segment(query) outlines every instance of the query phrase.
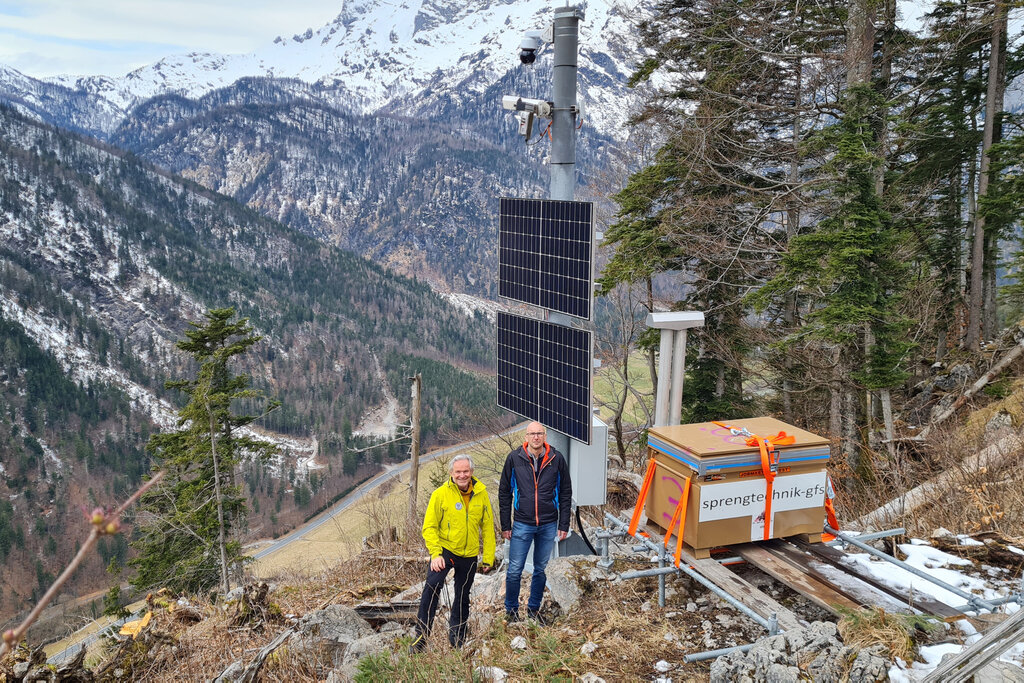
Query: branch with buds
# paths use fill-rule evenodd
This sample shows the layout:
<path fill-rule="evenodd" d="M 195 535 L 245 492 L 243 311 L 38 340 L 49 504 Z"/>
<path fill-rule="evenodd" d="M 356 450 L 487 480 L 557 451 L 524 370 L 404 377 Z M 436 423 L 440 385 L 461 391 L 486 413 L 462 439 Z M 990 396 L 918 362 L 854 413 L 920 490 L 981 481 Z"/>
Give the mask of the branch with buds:
<path fill-rule="evenodd" d="M 121 529 L 120 516 L 163 477 L 164 471 L 159 471 L 118 508 L 111 510 L 98 507 L 87 515 L 91 528 L 89 535 L 76 555 L 23 621 L 17 628 L 5 631 L 2 635 L 3 642 L 0 646 L 0 659 L 9 653 L 24 636 L 28 629 L 57 594 L 63 585 L 77 569 L 95 546 L 101 536 L 117 534 Z"/>

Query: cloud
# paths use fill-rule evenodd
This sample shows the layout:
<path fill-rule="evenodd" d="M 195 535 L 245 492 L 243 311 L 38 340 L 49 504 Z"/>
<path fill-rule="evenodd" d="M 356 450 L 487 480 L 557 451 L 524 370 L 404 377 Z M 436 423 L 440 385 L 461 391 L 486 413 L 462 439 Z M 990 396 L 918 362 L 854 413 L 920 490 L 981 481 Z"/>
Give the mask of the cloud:
<path fill-rule="evenodd" d="M 321 0 L 215 0 L 32 0 L 0 0 L 0 61 L 35 77 L 59 73 L 119 75 L 170 54 L 193 51 L 234 53 L 250 51 L 273 40 L 278 35 L 290 35 L 321 26 L 330 21 L 340 12 L 342 3 L 325 3 Z"/>

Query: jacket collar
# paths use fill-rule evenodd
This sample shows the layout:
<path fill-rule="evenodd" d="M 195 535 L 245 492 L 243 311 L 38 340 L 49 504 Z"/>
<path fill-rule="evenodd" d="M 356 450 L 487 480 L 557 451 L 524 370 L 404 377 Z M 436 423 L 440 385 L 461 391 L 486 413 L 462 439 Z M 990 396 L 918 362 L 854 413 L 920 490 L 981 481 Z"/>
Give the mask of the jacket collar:
<path fill-rule="evenodd" d="M 541 467 L 550 459 L 551 447 L 549 443 L 545 442 L 544 445 L 544 449 L 541 458 Z M 528 442 L 524 442 L 522 448 L 523 455 L 529 462 L 532 458 L 528 446 Z"/>

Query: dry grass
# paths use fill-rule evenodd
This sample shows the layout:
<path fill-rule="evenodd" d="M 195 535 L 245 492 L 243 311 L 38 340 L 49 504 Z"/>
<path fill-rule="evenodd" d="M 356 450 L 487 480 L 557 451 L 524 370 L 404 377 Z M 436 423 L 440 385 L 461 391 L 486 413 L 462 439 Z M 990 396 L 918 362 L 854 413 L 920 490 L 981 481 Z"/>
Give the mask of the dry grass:
<path fill-rule="evenodd" d="M 892 658 L 898 657 L 905 661 L 914 661 L 916 642 L 937 626 L 925 617 L 896 614 L 890 614 L 880 609 L 875 610 L 845 611 L 837 626 L 840 635 L 847 646 L 863 648 L 879 645 L 883 646 Z"/>

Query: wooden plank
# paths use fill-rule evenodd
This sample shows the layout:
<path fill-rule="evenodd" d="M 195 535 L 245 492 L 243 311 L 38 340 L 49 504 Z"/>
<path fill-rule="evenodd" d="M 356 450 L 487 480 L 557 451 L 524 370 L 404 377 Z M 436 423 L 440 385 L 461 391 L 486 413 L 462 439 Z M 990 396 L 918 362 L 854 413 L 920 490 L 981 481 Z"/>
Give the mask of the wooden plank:
<path fill-rule="evenodd" d="M 829 563 L 804 552 L 788 543 L 776 540 L 761 545 L 776 557 L 787 562 L 800 571 L 804 572 L 830 586 L 833 590 L 846 596 L 851 600 L 865 607 L 882 609 L 890 613 L 917 614 L 921 612 L 864 581 L 860 577 L 843 571 Z"/>
<path fill-rule="evenodd" d="M 927 596 L 917 594 L 912 596 L 896 588 L 885 584 L 870 576 L 858 572 L 844 561 L 845 553 L 831 546 L 824 544 L 810 544 L 794 541 L 795 546 L 827 561 L 833 566 L 871 585 L 877 589 L 894 597 L 926 614 L 940 618 L 946 621 L 956 620 L 966 617 L 963 613 L 953 607 Z"/>
<path fill-rule="evenodd" d="M 776 615 L 780 629 L 784 631 L 803 628 L 804 624 L 794 613 L 729 569 L 712 558 L 698 560 L 693 558 L 684 559 L 688 564 L 704 577 L 712 581 L 738 601 L 765 619 L 769 619 L 772 614 Z"/>
<path fill-rule="evenodd" d="M 767 548 L 755 543 L 746 543 L 729 547 L 751 564 L 782 583 L 796 591 L 815 604 L 839 616 L 839 608 L 858 611 L 862 606 L 805 571 L 799 570 L 784 559 L 777 557 Z"/>
<path fill-rule="evenodd" d="M 775 613 L 781 631 L 803 628 L 804 624 L 794 613 L 712 558 L 696 559 L 684 550 L 681 554 L 681 561 L 691 567 L 704 577 L 715 584 L 739 602 L 763 618 L 768 619 Z M 665 532 L 649 522 L 645 529 L 652 539 L 663 539 Z M 669 546 L 674 552 L 675 544 L 675 536 L 671 538 Z"/>

